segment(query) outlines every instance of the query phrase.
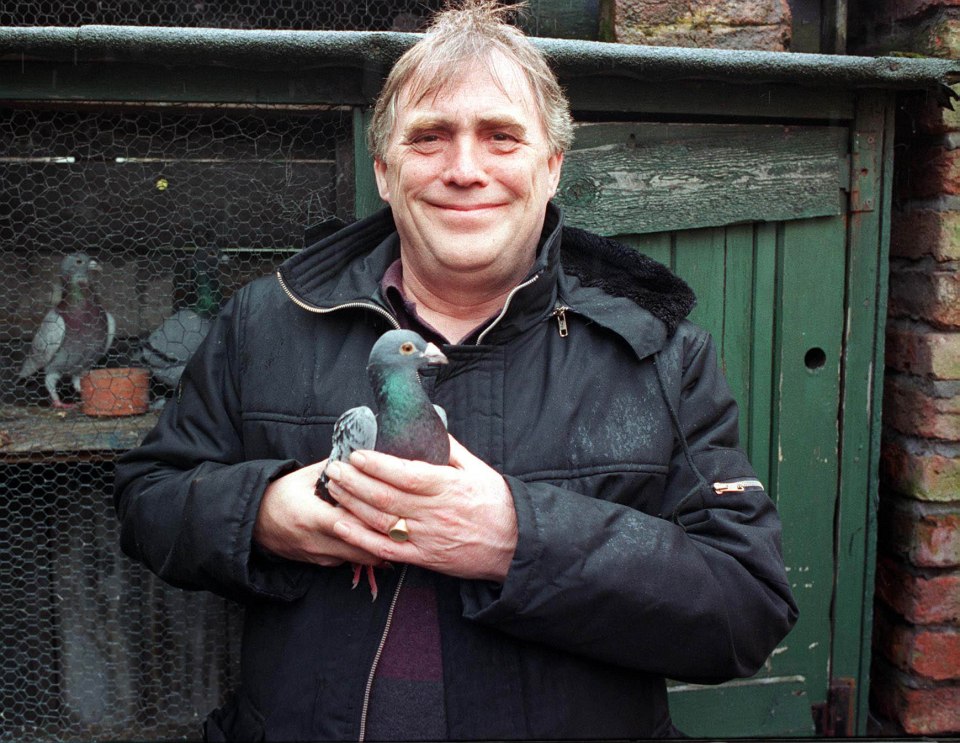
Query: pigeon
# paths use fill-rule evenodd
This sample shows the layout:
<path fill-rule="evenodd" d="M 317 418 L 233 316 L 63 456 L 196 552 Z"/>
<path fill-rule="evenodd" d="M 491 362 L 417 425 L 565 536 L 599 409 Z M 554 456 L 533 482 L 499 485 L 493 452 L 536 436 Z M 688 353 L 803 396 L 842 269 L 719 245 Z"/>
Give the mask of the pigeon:
<path fill-rule="evenodd" d="M 447 358 L 436 345 L 426 342 L 418 333 L 408 330 L 391 330 L 382 335 L 373 346 L 368 359 L 367 375 L 377 403 L 376 415 L 368 406 L 354 407 L 343 413 L 335 423 L 329 461 L 346 461 L 352 452 L 361 449 L 375 450 L 403 458 L 445 465 L 449 463 L 450 452 L 446 413 L 441 407 L 431 404 L 420 382 L 418 371 L 429 365 L 447 363 Z M 328 502 L 335 503 L 327 491 L 328 478 L 325 467 L 316 484 L 317 495 Z M 377 587 L 372 565 L 366 568 L 373 601 L 377 598 Z M 358 585 L 362 565 L 354 565 L 353 588 Z"/>
<path fill-rule="evenodd" d="M 66 256 L 60 264 L 60 285 L 56 294 L 56 305 L 46 313 L 33 339 L 30 352 L 17 376 L 26 378 L 43 369 L 45 373 L 44 382 L 54 408 L 62 409 L 76 406 L 62 402 L 56 385 L 64 375 L 70 376 L 75 391 L 80 392 L 80 377 L 91 368 L 110 348 L 113 342 L 116 326 L 113 316 L 103 307 L 93 287 L 92 272 L 101 270 L 99 263 L 81 251 Z"/>
<path fill-rule="evenodd" d="M 213 249 L 199 249 L 193 255 L 189 264 L 188 305 L 177 310 L 157 327 L 142 344 L 140 358 L 150 370 L 154 379 L 171 389 L 176 387 L 186 364 L 199 347 L 209 331 L 212 317 L 219 311 L 222 299 L 219 278 L 219 254 Z"/>

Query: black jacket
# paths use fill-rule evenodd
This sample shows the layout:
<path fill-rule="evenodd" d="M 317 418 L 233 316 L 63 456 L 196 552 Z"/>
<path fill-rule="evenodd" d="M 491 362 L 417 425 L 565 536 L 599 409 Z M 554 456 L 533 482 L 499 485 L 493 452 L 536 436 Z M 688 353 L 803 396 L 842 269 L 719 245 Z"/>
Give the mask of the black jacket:
<path fill-rule="evenodd" d="M 694 302 L 688 287 L 667 269 L 615 243 L 563 225 L 551 206 L 537 263 L 478 345 L 445 347 L 450 363 L 424 381 L 432 399 L 447 409 L 451 434 L 506 477 L 515 501 L 520 539 L 504 585 L 436 576 L 449 739 L 636 737 L 666 735 L 670 729 L 664 677 L 707 684 L 754 673 L 793 624 L 797 613 L 782 566 L 779 517 L 763 488 L 748 484 L 743 491 L 719 492 L 712 483 L 751 480 L 755 474 L 738 446 L 737 413 L 706 333 L 683 319 Z M 383 599 L 372 604 L 365 592 L 349 590 L 348 567 L 320 568 L 269 557 L 254 546 L 251 534 L 262 494 L 270 480 L 328 455 L 334 420 L 348 407 L 373 403 L 363 368 L 372 342 L 394 322 L 377 286 L 398 248 L 389 211 L 353 225 L 291 257 L 277 273 L 246 286 L 226 305 L 153 431 L 118 466 L 116 497 L 124 550 L 176 586 L 214 591 L 246 603 L 241 689 L 234 700 L 207 720 L 210 738 L 303 740 L 358 738 L 364 690 L 401 569 L 379 573 Z"/>

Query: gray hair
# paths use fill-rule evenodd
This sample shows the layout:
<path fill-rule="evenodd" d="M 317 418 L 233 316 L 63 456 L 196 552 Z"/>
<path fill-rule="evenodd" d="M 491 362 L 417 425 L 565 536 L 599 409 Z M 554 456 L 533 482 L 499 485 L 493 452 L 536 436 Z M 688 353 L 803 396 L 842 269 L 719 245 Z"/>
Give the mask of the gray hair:
<path fill-rule="evenodd" d="M 465 61 L 479 61 L 489 66 L 492 57 L 499 53 L 519 66 L 531 86 L 536 110 L 540 112 L 552 155 L 564 152 L 572 145 L 573 125 L 568 99 L 543 55 L 519 29 L 507 22 L 508 15 L 521 5 L 503 6 L 496 0 L 464 0 L 457 5 L 437 14 L 422 39 L 402 55 L 389 74 L 374 107 L 368 134 L 368 147 L 375 158 L 384 162 L 388 143 L 396 121 L 398 101 L 402 93 L 407 92 L 412 100 L 418 101 L 440 90 L 455 77 Z"/>

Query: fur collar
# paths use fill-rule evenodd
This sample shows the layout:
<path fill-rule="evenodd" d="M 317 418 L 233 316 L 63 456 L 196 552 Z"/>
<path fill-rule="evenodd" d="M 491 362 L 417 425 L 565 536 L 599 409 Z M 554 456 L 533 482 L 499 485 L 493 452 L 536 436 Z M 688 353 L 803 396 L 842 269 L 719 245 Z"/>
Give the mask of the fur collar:
<path fill-rule="evenodd" d="M 564 272 L 578 279 L 583 285 L 598 288 L 609 294 L 626 298 L 648 311 L 665 324 L 670 335 L 695 306 L 696 300 L 694 293 L 687 283 L 663 265 L 641 253 L 616 241 L 573 227 L 565 226 L 562 233 L 561 264 Z"/>

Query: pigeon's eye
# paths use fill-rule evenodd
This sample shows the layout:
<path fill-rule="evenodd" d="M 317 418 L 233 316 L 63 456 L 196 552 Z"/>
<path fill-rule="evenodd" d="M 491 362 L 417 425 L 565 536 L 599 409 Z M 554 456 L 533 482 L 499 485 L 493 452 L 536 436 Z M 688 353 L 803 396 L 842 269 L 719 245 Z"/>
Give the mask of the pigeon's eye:
<path fill-rule="evenodd" d="M 408 341 L 404 343 L 400 346 L 400 353 L 404 355 L 408 355 L 412 354 L 416 351 L 416 347 L 413 343 Z"/>

